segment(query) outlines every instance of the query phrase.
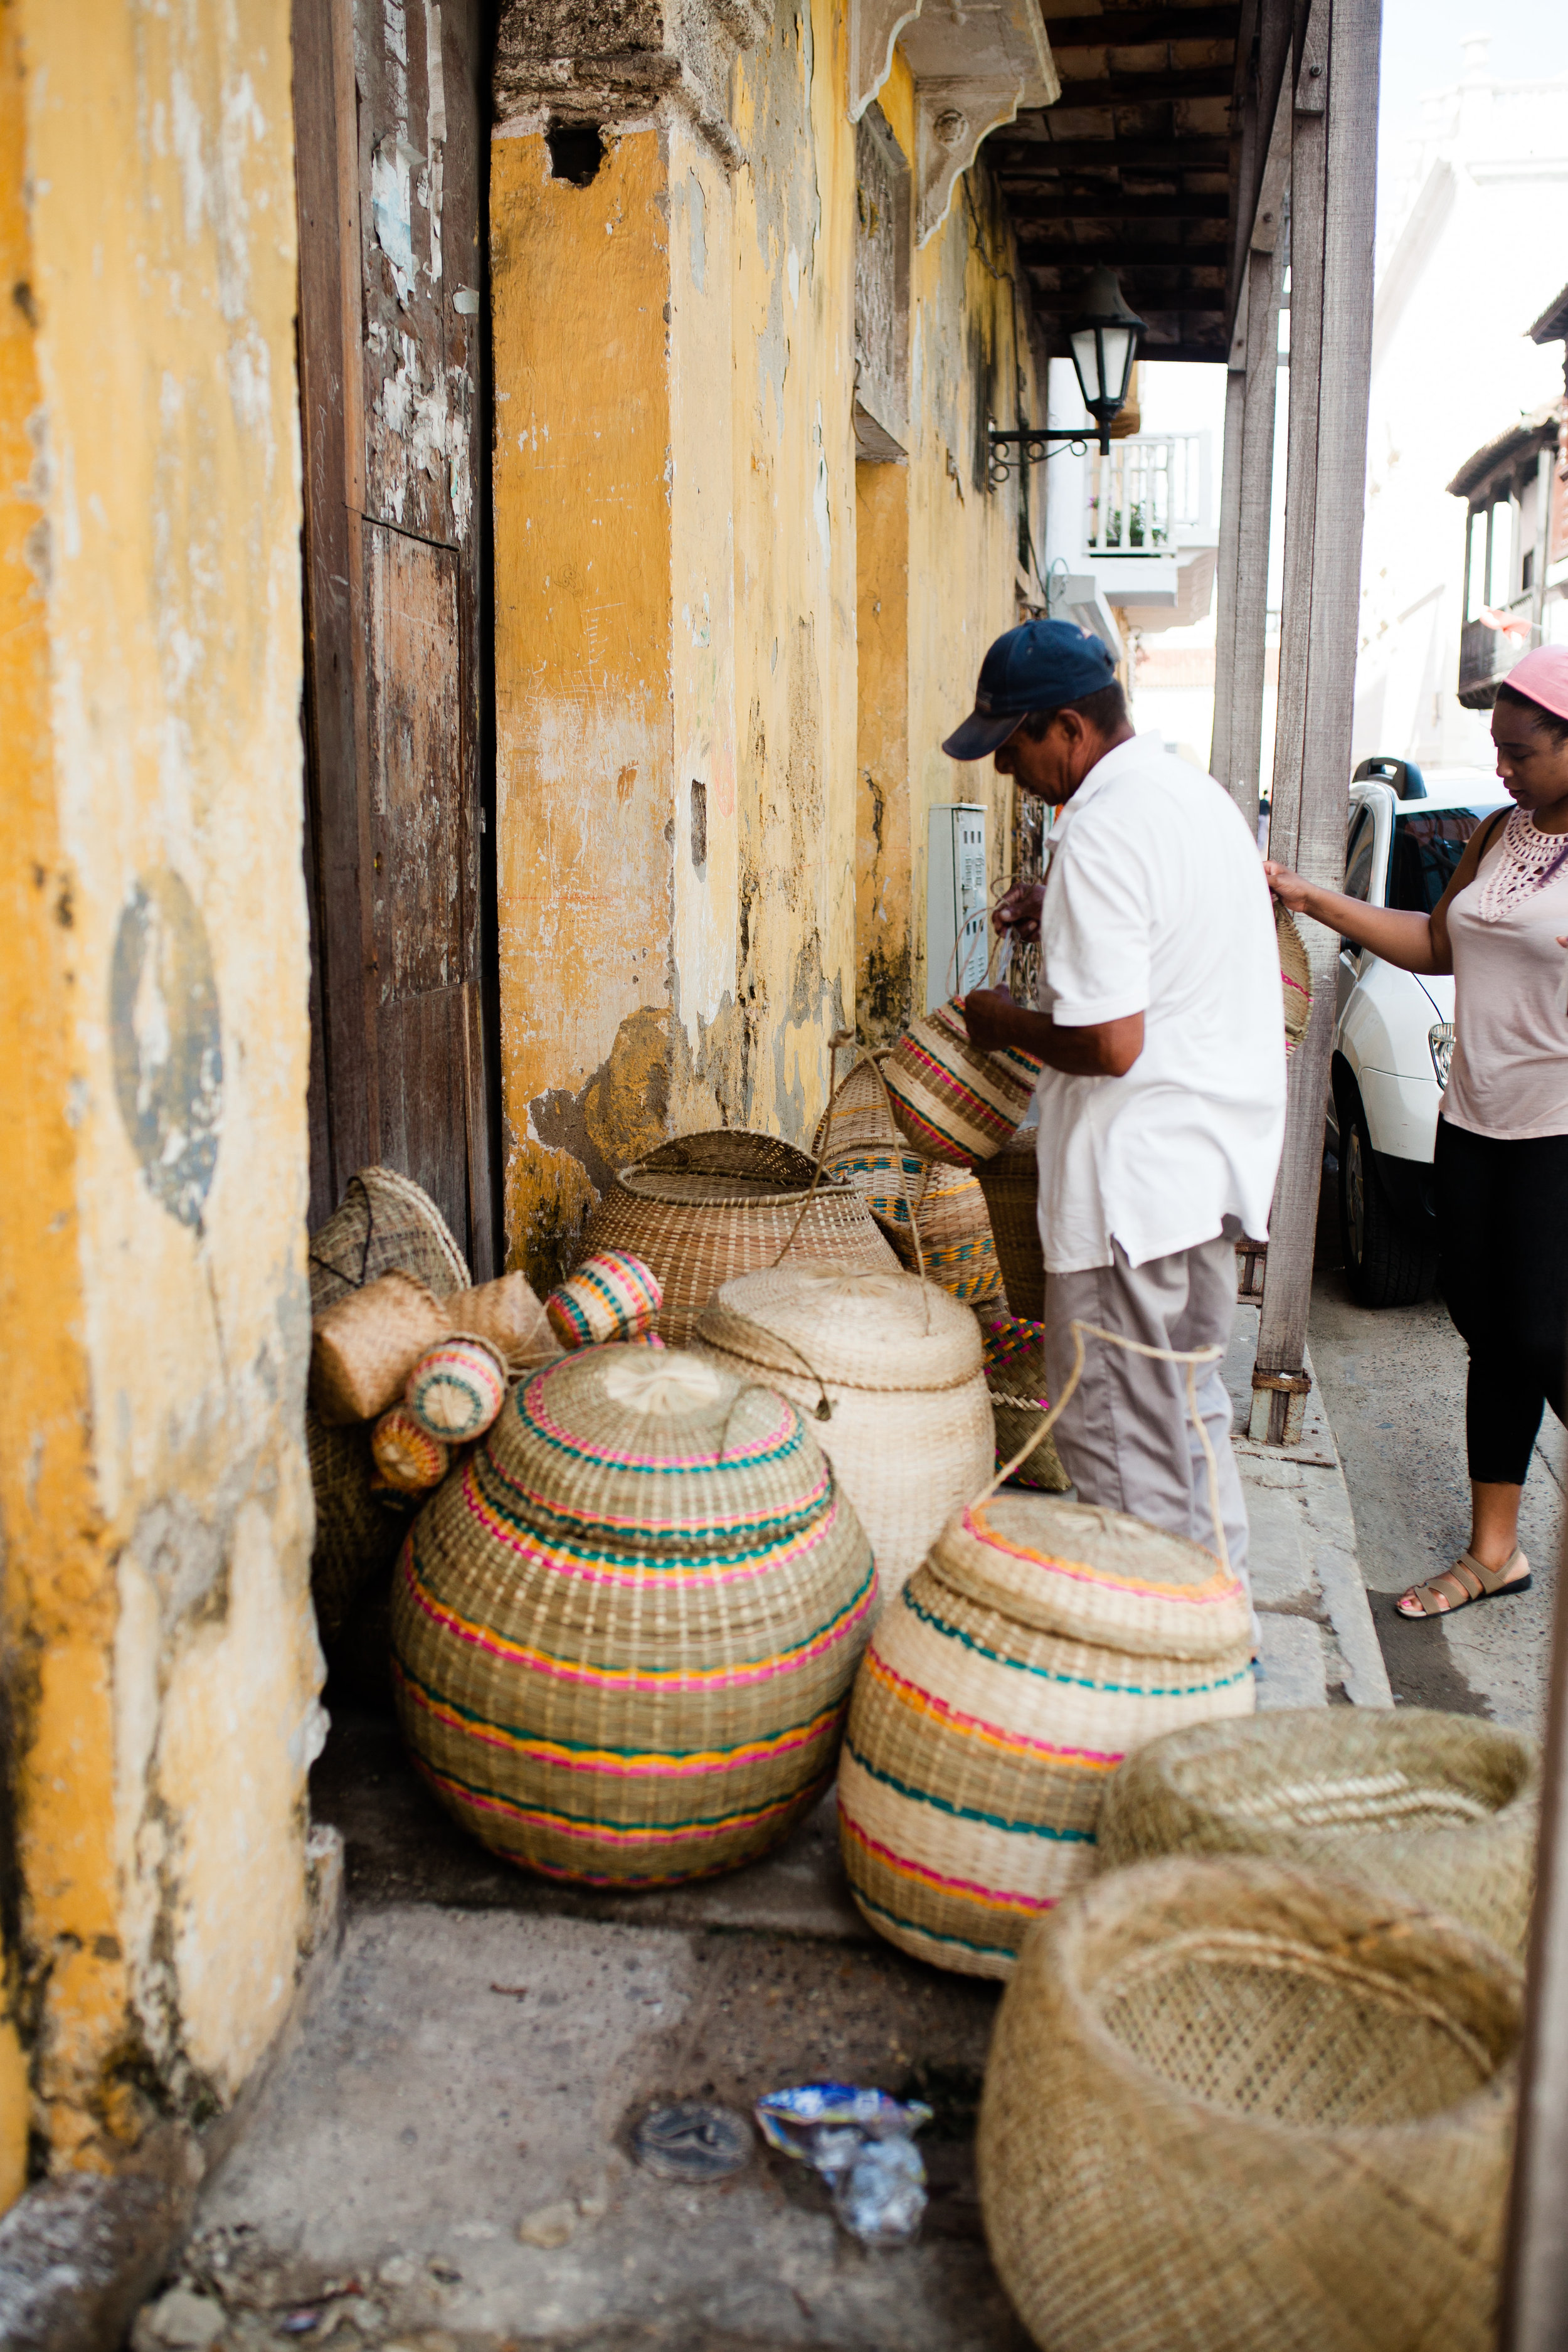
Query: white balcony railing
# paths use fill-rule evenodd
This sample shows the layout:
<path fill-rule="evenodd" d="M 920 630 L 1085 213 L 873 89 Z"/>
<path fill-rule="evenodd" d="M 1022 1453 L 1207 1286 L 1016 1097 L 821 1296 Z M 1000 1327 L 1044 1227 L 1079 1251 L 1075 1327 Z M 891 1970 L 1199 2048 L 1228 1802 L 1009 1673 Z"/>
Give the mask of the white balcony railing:
<path fill-rule="evenodd" d="M 1179 435 L 1131 436 L 1111 443 L 1109 457 L 1092 450 L 1087 472 L 1088 505 L 1085 544 L 1089 554 L 1167 556 L 1184 545 L 1211 541 L 1209 434 L 1197 432 Z"/>

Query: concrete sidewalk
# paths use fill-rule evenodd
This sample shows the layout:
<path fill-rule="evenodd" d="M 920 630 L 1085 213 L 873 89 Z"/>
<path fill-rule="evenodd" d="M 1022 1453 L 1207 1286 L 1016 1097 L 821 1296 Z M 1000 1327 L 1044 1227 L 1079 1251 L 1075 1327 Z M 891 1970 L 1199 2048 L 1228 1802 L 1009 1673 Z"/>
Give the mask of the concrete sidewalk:
<path fill-rule="evenodd" d="M 618 1897 L 559 1887 L 494 1861 L 442 1815 L 409 1770 L 389 1717 L 340 1714 L 312 1790 L 316 1816 L 343 1837 L 347 1898 L 341 1958 L 232 2148 L 207 2179 L 180 2278 L 139 2320 L 134 2352 L 268 2352 L 330 2342 L 337 2352 L 502 2352 L 505 2346 L 589 2352 L 1028 2352 L 984 2249 L 973 2174 L 973 2124 L 999 1986 L 926 1969 L 881 1943 L 852 1906 L 839 1862 L 832 1799 L 775 1855 L 742 1873 L 655 1896 Z M 652 2101 L 712 2098 L 745 2114 L 764 2089 L 827 2075 L 927 2098 L 936 2116 L 921 2137 L 932 2200 L 918 2245 L 869 2254 L 842 2235 L 816 2177 L 759 2149 L 733 2179 L 702 2189 L 663 2183 L 629 2162 L 629 2127 Z M 1286 1454 L 1237 1444 L 1253 1528 L 1252 1573 L 1263 1633 L 1263 1706 L 1392 1703 L 1356 1563 L 1353 1522 L 1334 1443 L 1314 1395 L 1302 1445 Z M 1243 1306 L 1226 1377 L 1246 1419 L 1257 1309 Z"/>

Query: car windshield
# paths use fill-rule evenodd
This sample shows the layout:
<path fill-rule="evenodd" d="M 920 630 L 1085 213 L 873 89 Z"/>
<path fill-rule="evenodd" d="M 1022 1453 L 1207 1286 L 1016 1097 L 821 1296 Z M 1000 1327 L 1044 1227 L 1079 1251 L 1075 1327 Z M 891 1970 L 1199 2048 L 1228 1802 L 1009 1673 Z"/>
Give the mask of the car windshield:
<path fill-rule="evenodd" d="M 1391 908 L 1429 914 L 1436 908 L 1462 856 L 1465 845 L 1493 807 L 1506 803 L 1481 802 L 1470 806 L 1400 810 L 1395 816 L 1385 904 Z"/>

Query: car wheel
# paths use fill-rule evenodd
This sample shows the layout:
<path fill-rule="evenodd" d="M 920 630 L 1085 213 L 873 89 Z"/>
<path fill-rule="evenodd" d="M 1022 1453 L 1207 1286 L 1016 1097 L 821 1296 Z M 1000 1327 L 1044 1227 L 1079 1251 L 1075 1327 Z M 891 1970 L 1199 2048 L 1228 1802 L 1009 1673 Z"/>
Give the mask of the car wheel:
<path fill-rule="evenodd" d="M 1358 1098 L 1342 1106 L 1339 1164 L 1339 1208 L 1344 1263 L 1349 1284 L 1358 1302 L 1370 1308 L 1407 1306 L 1430 1295 L 1437 1276 L 1436 1250 L 1395 1214 L 1378 1175 L 1363 1111 Z"/>

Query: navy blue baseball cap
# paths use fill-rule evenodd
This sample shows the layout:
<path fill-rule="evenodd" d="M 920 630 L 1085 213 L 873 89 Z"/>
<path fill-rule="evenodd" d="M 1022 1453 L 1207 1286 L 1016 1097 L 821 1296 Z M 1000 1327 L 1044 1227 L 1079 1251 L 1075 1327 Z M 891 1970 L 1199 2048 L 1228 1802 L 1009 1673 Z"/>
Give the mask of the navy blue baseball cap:
<path fill-rule="evenodd" d="M 1101 640 L 1068 622 L 1034 619 L 1005 633 L 992 644 L 982 663 L 973 711 L 942 744 L 942 751 L 958 761 L 973 761 L 991 754 L 1015 732 L 1021 718 L 1032 711 L 1055 710 L 1115 681 L 1113 656 Z"/>

